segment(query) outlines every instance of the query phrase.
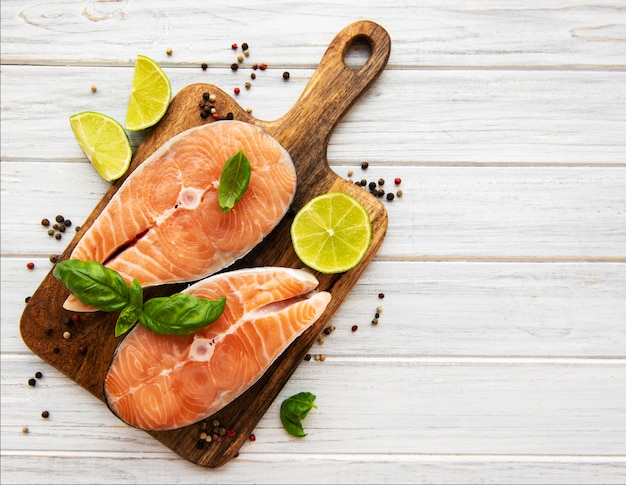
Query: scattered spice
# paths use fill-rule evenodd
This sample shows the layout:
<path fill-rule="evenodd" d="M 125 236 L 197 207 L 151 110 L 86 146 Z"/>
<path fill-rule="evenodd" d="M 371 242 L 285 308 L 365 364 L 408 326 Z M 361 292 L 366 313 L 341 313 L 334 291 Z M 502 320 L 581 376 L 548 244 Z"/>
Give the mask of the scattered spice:
<path fill-rule="evenodd" d="M 233 437 L 235 434 L 235 433 L 234 429 L 231 428 L 226 431 L 226 435 L 229 437 Z"/>
<path fill-rule="evenodd" d="M 233 63 L 232 65 L 231 63 L 231 70 L 236 71 L 238 70 L 239 66 L 237 63 Z"/>
<path fill-rule="evenodd" d="M 357 325 L 353 325 L 351 329 L 353 331 L 351 332 L 356 332 L 358 330 L 358 326 Z"/>
<path fill-rule="evenodd" d="M 383 308 L 382 306 L 378 306 L 376 310 L 378 314 L 382 313 Z"/>
<path fill-rule="evenodd" d="M 32 262 L 28 262 L 27 265 L 26 265 L 29 270 L 33 270 L 35 268 L 35 264 Z"/>
<path fill-rule="evenodd" d="M 239 87 L 235 87 L 234 89 L 234 93 L 237 95 L 240 94 L 240 89 Z"/>
<path fill-rule="evenodd" d="M 244 55 L 247 57 L 249 57 L 250 53 L 249 50 L 244 50 Z"/>
<path fill-rule="evenodd" d="M 204 71 L 206 71 L 208 67 L 208 64 L 206 63 L 202 63 L 201 65 L 201 69 Z"/>
<path fill-rule="evenodd" d="M 267 69 L 268 65 L 264 63 L 262 64 L 260 64 L 259 67 L 260 70 L 265 71 Z"/>
<path fill-rule="evenodd" d="M 379 186 L 383 186 L 385 182 L 386 181 L 382 178 L 379 178 L 378 183 Z"/>
<path fill-rule="evenodd" d="M 31 296 L 27 296 L 26 298 L 25 296 L 25 303 L 29 303 L 30 299 L 32 298 Z"/>
<path fill-rule="evenodd" d="M 78 314 L 73 314 L 71 318 L 74 323 L 76 323 L 80 322 L 80 315 Z"/>
<path fill-rule="evenodd" d="M 35 373 L 35 378 L 40 379 L 44 376 L 43 375 L 41 371 L 40 373 L 39 371 Z"/>
<path fill-rule="evenodd" d="M 52 333 L 52 328 L 48 327 L 45 327 L 44 329 L 44 333 L 47 335 L 51 335 Z"/>
<path fill-rule="evenodd" d="M 58 354 L 60 351 L 61 350 L 57 347 L 54 347 L 53 349 L 53 353 Z"/>
<path fill-rule="evenodd" d="M 98 92 L 97 91 L 97 87 L 96 85 L 92 85 L 91 88 L 90 87 L 92 93 Z"/>
<path fill-rule="evenodd" d="M 401 182 L 401 178 L 397 177 L 394 180 L 395 185 L 400 185 L 402 181 Z"/>
<path fill-rule="evenodd" d="M 83 346 L 82 346 L 78 348 L 78 354 L 81 355 L 86 355 L 87 352 L 87 348 Z"/>
<path fill-rule="evenodd" d="M 374 318 L 371 323 L 374 325 L 377 325 L 379 322 L 378 318 Z"/>
<path fill-rule="evenodd" d="M 369 165 L 368 162 L 362 162 L 361 164 L 361 168 L 365 170 L 366 169 L 367 169 Z"/>
<path fill-rule="evenodd" d="M 249 436 L 249 440 L 252 441 L 256 441 L 256 436 L 254 434 L 250 434 Z"/>
<path fill-rule="evenodd" d="M 29 428 L 25 426 L 21 428 L 23 429 L 21 430 L 23 434 L 28 434 L 29 432 Z"/>
<path fill-rule="evenodd" d="M 394 198 L 394 194 L 392 192 L 388 192 L 386 197 L 388 201 L 392 201 Z"/>
<path fill-rule="evenodd" d="M 306 354 L 304 358 L 305 361 L 310 361 L 312 357 L 311 354 Z"/>
<path fill-rule="evenodd" d="M 238 46 L 236 43 L 233 43 L 231 46 L 232 49 L 235 50 L 239 47 Z"/>
<path fill-rule="evenodd" d="M 65 331 L 63 334 L 63 338 L 67 340 L 71 338 L 71 333 L 69 331 Z"/>
<path fill-rule="evenodd" d="M 44 418 L 48 418 L 49 416 L 49 412 L 47 411 L 43 411 L 41 414 L 42 417 Z"/>
<path fill-rule="evenodd" d="M 244 50 L 244 51 L 249 49 L 249 46 L 247 42 L 243 42 L 241 46 L 242 50 Z"/>
<path fill-rule="evenodd" d="M 254 80 L 255 78 L 256 80 L 256 75 L 254 72 L 250 74 L 250 78 Z"/>
<path fill-rule="evenodd" d="M 57 263 L 59 258 L 59 256 L 55 254 L 51 254 L 53 255 L 50 255 L 49 259 L 51 263 Z"/>
<path fill-rule="evenodd" d="M 286 71 L 284 72 L 283 72 L 282 76 L 284 80 L 288 80 L 290 77 L 290 73 Z"/>
<path fill-rule="evenodd" d="M 347 177 L 352 177 L 353 173 L 353 170 L 348 170 L 347 175 L 349 176 Z"/>
<path fill-rule="evenodd" d="M 403 192 L 402 190 L 398 190 L 396 194 L 397 196 L 397 197 L 401 198 L 403 196 Z"/>
<path fill-rule="evenodd" d="M 379 293 L 378 296 L 379 299 L 383 299 L 385 297 L 384 293 Z"/>
<path fill-rule="evenodd" d="M 166 54 L 169 56 L 171 56 L 173 52 L 172 48 L 167 48 L 166 50 Z"/>
<path fill-rule="evenodd" d="M 65 219 L 64 216 L 60 215 L 57 215 L 55 218 L 56 222 L 63 223 Z"/>
<path fill-rule="evenodd" d="M 251 83 L 249 82 L 245 82 L 244 86 L 245 86 L 246 89 L 250 89 L 251 85 Z"/>
<path fill-rule="evenodd" d="M 32 378 L 31 377 L 28 381 L 28 385 L 32 387 L 35 387 L 36 385 L 36 379 Z"/>
<path fill-rule="evenodd" d="M 239 63 L 243 62 L 244 58 L 243 55 L 238 55 L 237 58 L 238 62 L 241 62 Z"/>
<path fill-rule="evenodd" d="M 41 221 L 42 226 L 47 227 L 51 226 L 50 225 L 50 223 L 49 219 L 45 218 L 44 217 Z"/>

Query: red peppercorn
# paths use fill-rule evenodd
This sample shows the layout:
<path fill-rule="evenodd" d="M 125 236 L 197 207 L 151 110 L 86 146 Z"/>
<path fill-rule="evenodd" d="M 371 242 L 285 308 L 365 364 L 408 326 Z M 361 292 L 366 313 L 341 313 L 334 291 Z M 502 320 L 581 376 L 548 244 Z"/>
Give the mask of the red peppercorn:
<path fill-rule="evenodd" d="M 382 299 L 385 297 L 384 293 L 379 293 L 378 296 L 381 300 Z"/>
<path fill-rule="evenodd" d="M 256 440 L 256 436 L 254 434 L 250 434 L 249 436 L 249 440 L 251 441 L 255 441 Z"/>
<path fill-rule="evenodd" d="M 240 88 L 239 87 L 235 87 L 234 90 L 234 92 L 237 96 L 240 92 Z"/>
<path fill-rule="evenodd" d="M 401 178 L 398 177 L 394 179 L 395 186 L 396 185 L 400 185 L 402 181 L 401 182 Z"/>
<path fill-rule="evenodd" d="M 263 63 L 264 64 L 260 64 L 259 67 L 262 71 L 266 70 L 268 66 L 267 64 Z"/>
<path fill-rule="evenodd" d="M 28 262 L 26 266 L 27 266 L 27 268 L 31 270 L 34 269 L 35 265 L 33 262 Z"/>
<path fill-rule="evenodd" d="M 352 332 L 356 332 L 358 328 L 358 326 L 357 325 L 353 325 L 352 328 Z"/>
<path fill-rule="evenodd" d="M 215 120 L 219 120 L 219 114 L 215 113 L 213 113 L 212 116 Z"/>
<path fill-rule="evenodd" d="M 233 43 L 231 46 L 232 49 L 235 50 L 239 47 L 238 46 L 236 43 Z"/>
<path fill-rule="evenodd" d="M 73 314 L 72 317 L 71 316 L 73 322 L 76 323 L 80 322 L 80 315 L 76 314 Z"/>
<path fill-rule="evenodd" d="M 226 431 L 226 435 L 229 437 L 233 437 L 235 434 L 235 433 L 234 429 L 229 429 Z"/>

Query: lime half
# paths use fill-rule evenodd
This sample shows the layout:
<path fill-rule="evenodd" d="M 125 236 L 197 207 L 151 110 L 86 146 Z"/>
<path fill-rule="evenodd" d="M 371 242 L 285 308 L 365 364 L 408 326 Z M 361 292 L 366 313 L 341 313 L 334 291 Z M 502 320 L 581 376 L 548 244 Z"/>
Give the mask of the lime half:
<path fill-rule="evenodd" d="M 99 174 L 107 181 L 113 181 L 121 177 L 128 170 L 132 156 L 132 150 L 128 136 L 121 124 L 109 116 L 96 112 L 87 111 L 70 116 L 70 124 L 73 132 L 82 150 Z"/>
<path fill-rule="evenodd" d="M 297 255 L 304 264 L 317 271 L 324 273 L 339 273 L 347 271 L 355 267 L 364 257 L 371 244 L 372 228 L 369 215 L 363 205 L 353 197 L 342 192 L 331 192 L 316 197 L 309 201 L 295 216 L 290 230 L 293 247 Z"/>
<path fill-rule="evenodd" d="M 132 85 L 132 90 L 127 108 L 125 128 L 130 131 L 138 131 L 153 126 L 164 116 L 171 100 L 171 86 L 168 78 L 157 62 L 143 55 L 138 55 L 136 60 Z"/>

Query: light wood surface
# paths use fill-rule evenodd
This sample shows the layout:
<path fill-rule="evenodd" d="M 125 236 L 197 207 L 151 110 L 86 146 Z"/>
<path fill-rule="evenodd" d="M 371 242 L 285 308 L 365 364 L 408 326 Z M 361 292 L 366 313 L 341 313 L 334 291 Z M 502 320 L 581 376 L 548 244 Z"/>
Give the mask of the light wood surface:
<path fill-rule="evenodd" d="M 2 1 L 1 7 L 1 333 L 1 483 L 625 483 L 626 474 L 626 2 L 601 2 L 407 1 L 263 2 Z M 398 176 L 405 196 L 384 203 L 390 223 L 382 246 L 332 320 L 336 330 L 310 350 L 327 360 L 302 362 L 253 430 L 257 441 L 245 440 L 238 457 L 221 468 L 207 469 L 187 462 L 149 435 L 120 423 L 99 400 L 27 349 L 18 332 L 25 297 L 32 295 L 52 267 L 48 256 L 63 253 L 71 238 L 49 239 L 39 221 L 61 214 L 83 224 L 109 188 L 85 159 L 70 130 L 68 116 L 83 110 L 101 111 L 123 122 L 136 54 L 153 56 L 165 69 L 175 94 L 192 83 L 213 83 L 228 93 L 240 85 L 237 103 L 260 120 L 276 120 L 289 111 L 307 85 L 331 40 L 347 25 L 362 18 L 375 21 L 387 30 L 392 40 L 391 57 L 384 71 L 332 130 L 327 153 L 331 168 L 342 178 L 384 180 L 389 190 Z M 277 411 L 283 398 L 303 390 L 315 393 L 319 407 L 304 422 L 308 437 L 296 440 L 283 430 Z M 250 67 L 231 72 L 233 42 L 250 44 L 250 56 L 243 64 L 268 63 L 246 91 Z M 39 370 L 45 375 L 34 388 L 26 383 Z M 384 306 L 378 326 L 370 323 L 378 305 Z M 350 56 L 357 64 L 365 56 L 358 51 Z M 130 136 L 136 148 L 144 134 Z"/>

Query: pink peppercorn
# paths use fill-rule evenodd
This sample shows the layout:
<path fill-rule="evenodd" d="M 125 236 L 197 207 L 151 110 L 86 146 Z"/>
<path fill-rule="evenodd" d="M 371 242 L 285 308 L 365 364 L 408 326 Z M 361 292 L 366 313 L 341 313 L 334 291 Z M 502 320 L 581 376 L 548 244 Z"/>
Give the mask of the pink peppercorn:
<path fill-rule="evenodd" d="M 80 322 L 80 316 L 77 314 L 73 314 L 72 316 L 72 320 L 75 324 L 76 323 Z"/>
<path fill-rule="evenodd" d="M 255 441 L 256 440 L 256 436 L 254 434 L 250 434 L 249 436 L 249 440 L 251 441 Z"/>
<path fill-rule="evenodd" d="M 219 120 L 219 115 L 217 113 L 213 113 L 212 116 L 215 120 Z"/>
<path fill-rule="evenodd" d="M 26 266 L 27 266 L 27 268 L 31 270 L 34 269 L 35 265 L 33 262 L 28 262 Z"/>
<path fill-rule="evenodd" d="M 395 186 L 396 185 L 400 185 L 402 181 L 401 182 L 401 178 L 398 177 L 394 179 Z"/>
<path fill-rule="evenodd" d="M 351 329 L 353 331 L 351 332 L 356 332 L 358 328 L 358 326 L 357 325 L 353 325 Z"/>
<path fill-rule="evenodd" d="M 233 43 L 231 46 L 232 49 L 235 50 L 239 47 L 238 46 L 236 43 Z"/>
<path fill-rule="evenodd" d="M 234 90 L 234 92 L 237 96 L 240 92 L 240 88 L 239 87 L 235 87 Z"/>
<path fill-rule="evenodd" d="M 233 437 L 235 434 L 235 433 L 234 429 L 229 429 L 226 431 L 226 435 L 229 437 Z"/>

